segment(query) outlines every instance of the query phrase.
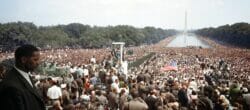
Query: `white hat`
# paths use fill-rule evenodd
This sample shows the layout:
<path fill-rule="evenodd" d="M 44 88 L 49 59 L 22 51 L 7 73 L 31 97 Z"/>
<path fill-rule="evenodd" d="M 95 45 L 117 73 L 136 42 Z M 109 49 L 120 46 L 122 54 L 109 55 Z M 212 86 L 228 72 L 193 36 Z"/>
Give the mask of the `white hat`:
<path fill-rule="evenodd" d="M 65 86 L 68 84 L 62 84 L 60 85 L 62 89 L 67 87 Z"/>
<path fill-rule="evenodd" d="M 173 79 L 173 76 L 169 76 L 169 79 Z"/>
<path fill-rule="evenodd" d="M 56 82 L 59 80 L 55 77 L 52 77 L 52 80 Z"/>
<path fill-rule="evenodd" d="M 89 101 L 90 99 L 91 98 L 87 95 L 81 95 L 80 98 L 86 101 Z"/>
<path fill-rule="evenodd" d="M 144 84 L 144 81 L 140 81 L 141 84 Z"/>
<path fill-rule="evenodd" d="M 242 87 L 243 92 L 248 92 L 248 90 L 245 86 L 243 89 Z"/>

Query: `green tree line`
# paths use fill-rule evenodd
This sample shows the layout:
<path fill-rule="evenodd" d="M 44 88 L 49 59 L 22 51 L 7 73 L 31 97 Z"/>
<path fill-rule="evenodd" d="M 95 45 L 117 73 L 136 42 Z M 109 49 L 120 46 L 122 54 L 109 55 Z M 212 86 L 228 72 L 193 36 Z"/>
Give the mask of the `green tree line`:
<path fill-rule="evenodd" d="M 158 28 L 152 27 L 136 28 L 132 26 L 126 25 L 109 26 L 105 27 L 95 26 L 86 25 L 78 23 L 73 23 L 66 25 L 44 26 L 36 26 L 35 24 L 28 22 L 12 22 L 10 23 L 0 24 L 0 45 L 2 50 L 13 50 L 17 46 L 29 43 L 37 46 L 41 48 L 63 48 L 67 47 L 74 48 L 100 48 L 109 47 L 113 41 L 117 41 L 115 42 L 121 41 L 126 43 L 126 46 L 138 46 L 144 44 L 152 44 L 156 43 L 165 38 L 169 36 L 176 35 L 177 31 L 169 29 L 169 30 Z"/>
<path fill-rule="evenodd" d="M 236 46 L 246 48 L 250 48 L 250 24 L 241 22 L 243 23 L 237 23 L 230 25 L 226 25 L 220 26 L 216 28 L 205 28 L 197 30 L 194 32 L 198 35 L 210 38 L 218 42 L 223 44 Z"/>

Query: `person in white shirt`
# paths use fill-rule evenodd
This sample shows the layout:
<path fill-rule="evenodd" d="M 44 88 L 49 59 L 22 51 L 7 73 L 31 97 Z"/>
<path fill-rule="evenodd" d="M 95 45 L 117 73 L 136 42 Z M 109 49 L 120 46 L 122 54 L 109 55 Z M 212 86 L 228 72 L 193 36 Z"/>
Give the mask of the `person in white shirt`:
<path fill-rule="evenodd" d="M 119 93 L 120 93 L 119 82 L 119 80 L 117 79 L 111 84 L 111 88 L 114 89 Z"/>
<path fill-rule="evenodd" d="M 61 101 L 62 93 L 62 92 L 61 88 L 56 85 L 57 83 L 57 82 L 53 80 L 51 81 L 52 85 L 49 89 L 48 88 L 47 95 L 48 97 L 52 103 L 55 101 L 59 100 L 60 101 Z"/>
<path fill-rule="evenodd" d="M 193 90 L 198 91 L 198 86 L 197 81 L 196 83 L 194 76 L 192 79 L 191 77 L 191 82 L 189 84 L 189 88 L 193 88 Z"/>
<path fill-rule="evenodd" d="M 90 60 L 91 63 L 95 64 L 96 63 L 96 59 L 95 56 L 92 56 L 92 58 Z"/>

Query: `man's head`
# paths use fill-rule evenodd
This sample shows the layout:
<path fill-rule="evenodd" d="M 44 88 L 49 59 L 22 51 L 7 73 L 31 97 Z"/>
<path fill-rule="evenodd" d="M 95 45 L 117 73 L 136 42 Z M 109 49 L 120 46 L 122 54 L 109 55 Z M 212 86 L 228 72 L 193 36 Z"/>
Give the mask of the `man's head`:
<path fill-rule="evenodd" d="M 135 98 L 139 97 L 139 93 L 136 89 L 135 91 L 131 91 L 131 95 L 134 99 Z"/>
<path fill-rule="evenodd" d="M 18 67 L 18 68 L 23 70 L 24 71 L 29 72 L 27 71 L 32 71 L 36 68 L 37 68 L 39 64 L 40 56 L 39 49 L 36 47 L 32 45 L 24 45 L 16 49 L 15 54 L 16 67 Z"/>

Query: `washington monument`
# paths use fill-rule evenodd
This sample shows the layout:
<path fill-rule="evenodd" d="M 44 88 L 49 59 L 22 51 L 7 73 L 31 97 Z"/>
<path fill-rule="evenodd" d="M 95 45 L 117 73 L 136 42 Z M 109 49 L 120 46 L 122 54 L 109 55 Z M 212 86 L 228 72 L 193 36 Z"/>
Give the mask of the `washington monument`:
<path fill-rule="evenodd" d="M 183 34 L 184 38 L 184 43 L 187 47 L 187 39 L 186 41 L 187 33 L 187 11 L 185 11 L 185 15 L 184 28 Z"/>

